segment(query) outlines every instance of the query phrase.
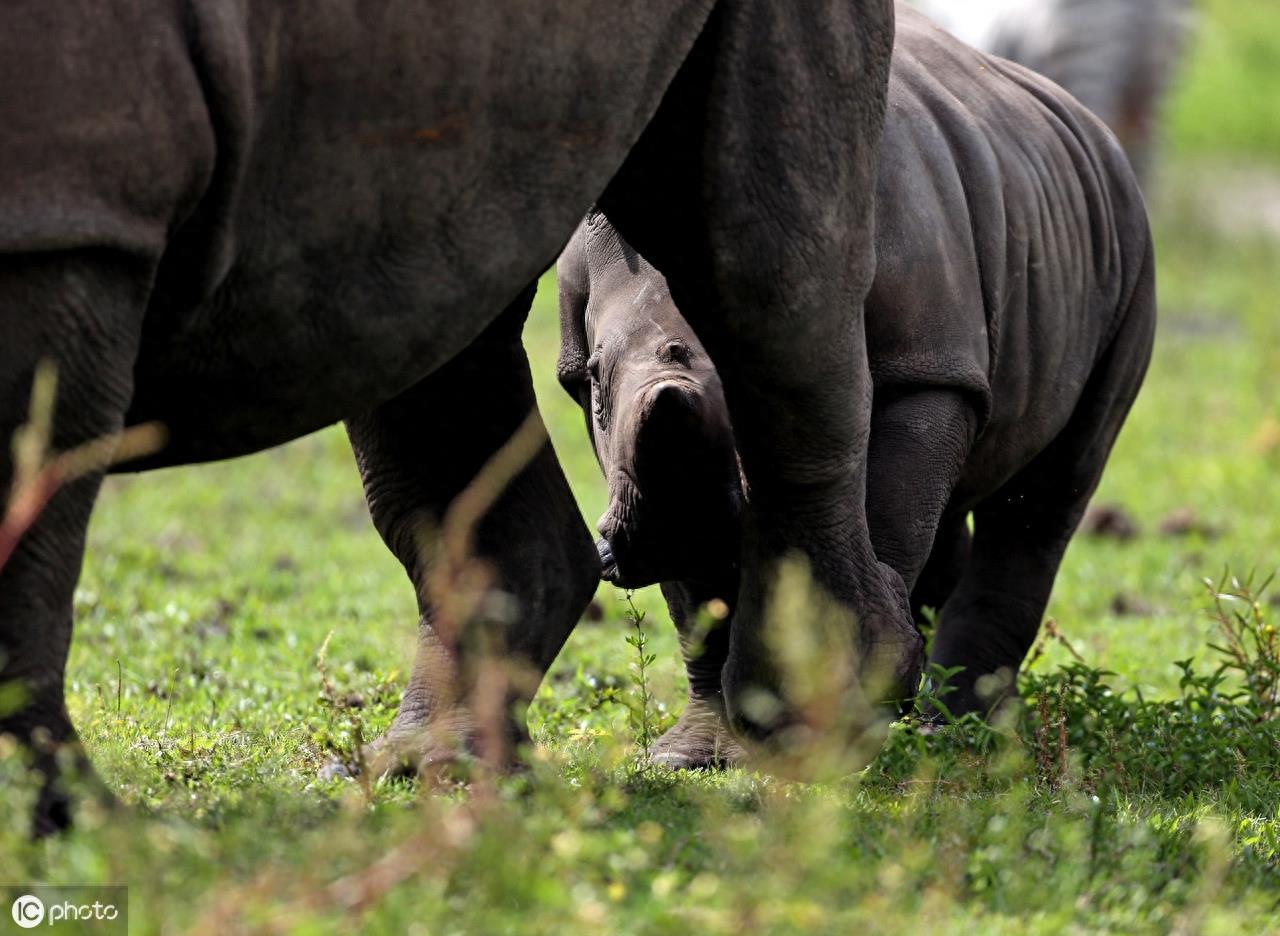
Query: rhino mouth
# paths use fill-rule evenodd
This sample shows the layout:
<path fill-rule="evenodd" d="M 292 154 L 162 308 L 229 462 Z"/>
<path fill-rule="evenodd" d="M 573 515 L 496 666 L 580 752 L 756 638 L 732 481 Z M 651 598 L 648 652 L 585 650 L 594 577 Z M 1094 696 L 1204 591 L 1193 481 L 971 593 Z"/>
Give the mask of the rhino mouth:
<path fill-rule="evenodd" d="M 601 578 L 605 581 L 620 587 L 624 587 L 609 541 L 602 537 L 596 543 L 601 566 Z"/>
<path fill-rule="evenodd" d="M 650 526 L 642 519 L 647 512 L 641 497 L 639 484 L 626 471 L 620 471 L 611 479 L 609 507 L 598 523 L 600 535 L 597 545 L 604 580 L 623 588 L 637 588 L 646 586 L 660 580 L 659 571 L 654 566 L 655 546 L 660 546 L 660 542 L 646 544 L 644 533 Z"/>
<path fill-rule="evenodd" d="M 720 490 L 706 490 L 678 503 L 665 503 L 660 511 L 657 503 L 642 497 L 633 482 L 618 485 L 627 489 L 625 493 L 616 490 L 608 510 L 598 525 L 601 535 L 597 542 L 603 580 L 622 588 L 639 588 L 665 581 L 700 579 L 736 563 L 739 540 L 738 532 L 742 500 L 739 487 L 727 484 Z"/>

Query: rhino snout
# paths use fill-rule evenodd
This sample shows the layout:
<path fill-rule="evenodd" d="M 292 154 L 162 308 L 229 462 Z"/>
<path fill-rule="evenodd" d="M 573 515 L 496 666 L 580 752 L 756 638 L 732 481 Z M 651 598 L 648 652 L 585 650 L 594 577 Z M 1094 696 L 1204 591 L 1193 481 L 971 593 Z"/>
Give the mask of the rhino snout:
<path fill-rule="evenodd" d="M 669 464 L 671 459 L 687 454 L 713 442 L 705 416 L 702 395 L 700 391 L 675 381 L 667 381 L 658 384 L 646 394 L 640 413 L 634 452 L 637 474 L 644 474 L 644 468 L 660 462 Z"/>
<path fill-rule="evenodd" d="M 736 555 L 736 535 L 739 506 L 737 465 L 723 400 L 716 385 L 705 386 L 697 380 L 663 376 L 634 392 L 629 419 L 618 420 L 620 428 L 607 469 L 609 506 L 596 525 L 603 579 L 621 587 L 638 587 L 660 581 L 701 574 L 706 565 L 723 565 L 724 557 Z"/>

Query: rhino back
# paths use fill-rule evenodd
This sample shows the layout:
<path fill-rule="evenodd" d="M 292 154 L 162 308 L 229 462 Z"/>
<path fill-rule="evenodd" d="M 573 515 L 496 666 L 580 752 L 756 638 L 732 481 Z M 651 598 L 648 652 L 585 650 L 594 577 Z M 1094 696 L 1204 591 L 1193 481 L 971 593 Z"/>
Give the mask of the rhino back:
<path fill-rule="evenodd" d="M 869 347 L 878 383 L 907 382 L 953 386 L 973 395 L 985 423 L 970 461 L 973 474 L 991 483 L 1002 479 L 1059 433 L 1124 311 L 1149 245 L 1145 211 L 1128 163 L 1109 130 L 1057 86 L 1012 63 L 988 57 L 958 42 L 920 15 L 900 6 L 877 199 L 877 276 L 867 309 Z"/>
<path fill-rule="evenodd" d="M 6 206 L 20 196 L 24 230 L 10 230 L 0 248 L 9 254 L 110 245 L 154 258 L 155 286 L 147 313 L 129 422 L 160 418 L 172 431 L 161 464 L 232 456 L 287 440 L 369 406 L 420 380 L 467 345 L 548 264 L 639 135 L 705 22 L 712 0 L 613 3 L 602 0 L 337 0 L 195 4 L 174 0 L 105 5 L 84 0 L 22 0 L 6 16 L 7 71 L 33 70 L 40 114 L 7 97 L 0 117 L 26 119 L 32 150 L 3 160 Z"/>

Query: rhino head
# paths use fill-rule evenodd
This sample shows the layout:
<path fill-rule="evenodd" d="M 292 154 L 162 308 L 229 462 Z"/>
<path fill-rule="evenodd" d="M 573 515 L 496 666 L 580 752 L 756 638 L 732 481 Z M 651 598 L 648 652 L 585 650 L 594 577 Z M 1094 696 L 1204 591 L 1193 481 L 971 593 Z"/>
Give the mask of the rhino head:
<path fill-rule="evenodd" d="M 559 262 L 561 345 L 558 372 L 563 387 L 582 407 L 591 441 L 608 485 L 608 507 L 597 523 L 604 578 L 622 587 L 638 587 L 660 581 L 696 580 L 718 576 L 736 563 L 742 482 L 728 411 L 719 377 L 706 350 L 674 304 L 664 277 L 629 246 L 600 212 L 591 213 L 570 242 Z"/>

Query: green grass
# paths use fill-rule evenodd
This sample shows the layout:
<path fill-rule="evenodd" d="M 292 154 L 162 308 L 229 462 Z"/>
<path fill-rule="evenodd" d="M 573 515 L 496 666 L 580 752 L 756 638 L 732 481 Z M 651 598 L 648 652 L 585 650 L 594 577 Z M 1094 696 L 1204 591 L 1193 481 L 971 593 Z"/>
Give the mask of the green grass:
<path fill-rule="evenodd" d="M 1180 149 L 1206 154 L 1224 154 L 1272 160 L 1280 157 L 1280 96 L 1276 92 L 1276 76 L 1280 66 L 1280 14 L 1273 0 L 1198 0 L 1198 18 L 1188 67 L 1170 114 L 1171 138 Z"/>
<path fill-rule="evenodd" d="M 1031 708 L 1019 724 L 994 733 L 970 724 L 927 736 L 903 724 L 868 771 L 824 783 L 797 785 L 746 772 L 668 778 L 635 770 L 631 634 L 621 597 L 606 587 L 597 595 L 604 619 L 578 627 L 529 713 L 538 744 L 529 774 L 500 783 L 493 797 L 451 792 L 422 797 L 413 783 L 383 783 L 368 802 L 357 785 L 314 779 L 327 747 L 351 745 L 354 717 L 368 736 L 390 721 L 411 655 L 417 615 L 411 587 L 370 526 L 350 453 L 338 429 L 240 461 L 110 481 L 91 528 L 68 685 L 72 713 L 103 776 L 129 809 L 109 816 L 86 809 L 74 834 L 33 845 L 24 839 L 30 791 L 10 748 L 0 752 L 0 881 L 127 882 L 137 931 L 272 927 L 326 933 L 336 925 L 428 933 L 874 931 L 995 932 L 1273 932 L 1280 928 L 1280 742 L 1203 682 L 1187 684 L 1175 661 L 1191 658 L 1202 679 L 1217 665 L 1203 577 L 1280 566 L 1280 245 L 1208 225 L 1200 172 L 1224 159 L 1268 157 L 1280 173 L 1280 16 L 1271 5 L 1215 1 L 1205 6 L 1204 44 L 1174 105 L 1168 172 L 1156 209 L 1163 319 L 1153 368 L 1097 498 L 1128 510 L 1142 530 L 1131 542 L 1081 537 L 1069 550 L 1049 612 L 1085 665 L 1051 640 L 1023 683 Z M 527 333 L 545 417 L 590 525 L 603 509 L 604 491 L 576 411 L 554 382 L 554 290 L 542 289 Z M 684 700 L 674 638 L 656 590 L 638 594 L 654 663 L 647 675 L 654 723 L 667 723 Z M 377 862 L 400 882 L 353 912 L 328 885 Z M 1162 536 L 1160 521 L 1189 507 L 1218 535 Z M 361 707 L 335 709 L 315 664 L 329 633 L 326 671 L 336 693 Z M 1060 711 L 1067 745 L 1057 747 Z"/>

